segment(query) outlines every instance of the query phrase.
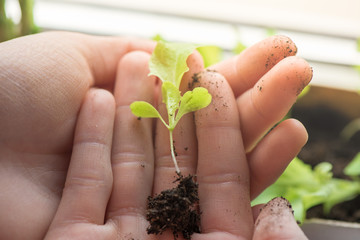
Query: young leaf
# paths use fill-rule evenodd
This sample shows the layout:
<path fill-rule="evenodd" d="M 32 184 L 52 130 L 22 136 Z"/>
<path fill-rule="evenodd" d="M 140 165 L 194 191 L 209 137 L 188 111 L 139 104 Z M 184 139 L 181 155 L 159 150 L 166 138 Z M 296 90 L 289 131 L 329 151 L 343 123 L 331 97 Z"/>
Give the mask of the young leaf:
<path fill-rule="evenodd" d="M 325 201 L 323 204 L 323 209 L 325 214 L 329 214 L 332 207 L 337 204 L 342 202 L 351 200 L 358 196 L 360 192 L 360 182 L 356 181 L 352 181 L 341 179 L 337 179 L 335 178 L 331 180 L 332 186 L 332 190 L 328 196 L 327 196 Z"/>
<path fill-rule="evenodd" d="M 187 113 L 199 110 L 200 109 L 207 107 L 211 102 L 212 98 L 213 97 L 209 94 L 207 89 L 202 87 L 198 87 L 190 91 L 188 91 L 182 96 L 179 110 L 176 117 L 176 122 L 184 115 Z"/>
<path fill-rule="evenodd" d="M 159 41 L 156 46 L 152 55 L 150 59 L 149 65 L 150 71 L 149 75 L 154 75 L 160 78 L 164 82 L 168 81 L 173 83 L 179 89 L 180 84 L 183 74 L 189 70 L 186 61 L 188 57 L 198 46 L 194 44 L 182 43 L 166 43 L 162 41 Z"/>
<path fill-rule="evenodd" d="M 358 153 L 350 163 L 345 167 L 344 172 L 347 175 L 353 177 L 360 176 L 360 153 Z"/>
<path fill-rule="evenodd" d="M 276 182 L 272 185 L 251 203 L 254 204 L 264 203 L 275 197 L 282 196 L 289 200 L 293 207 L 295 216 L 298 221 L 302 222 L 306 215 L 306 210 L 313 206 L 324 202 L 332 190 L 330 182 L 331 178 L 331 166 L 327 163 L 319 164 L 313 171 L 310 165 L 306 164 L 299 159 L 295 158 Z"/>
<path fill-rule="evenodd" d="M 134 101 L 130 106 L 130 108 L 133 114 L 138 117 L 149 118 L 161 118 L 160 114 L 159 113 L 152 105 L 146 102 L 142 101 Z"/>
<path fill-rule="evenodd" d="M 277 196 L 282 196 L 289 200 L 293 207 L 295 216 L 298 221 L 302 222 L 306 216 L 306 211 L 310 208 L 316 205 L 323 204 L 325 214 L 328 213 L 335 204 L 355 198 L 360 192 L 360 181 L 350 181 L 336 178 L 332 178 L 332 164 L 325 162 L 318 164 L 312 171 L 310 165 L 306 164 L 299 159 L 295 158 L 278 180 L 255 199 L 252 203 L 253 205 L 266 202 Z"/>
<path fill-rule="evenodd" d="M 223 53 L 223 49 L 220 48 L 220 47 L 212 45 L 208 46 L 202 46 L 197 48 L 198 51 L 202 57 L 204 62 L 204 67 L 206 68 L 217 63 L 221 61 Z"/>

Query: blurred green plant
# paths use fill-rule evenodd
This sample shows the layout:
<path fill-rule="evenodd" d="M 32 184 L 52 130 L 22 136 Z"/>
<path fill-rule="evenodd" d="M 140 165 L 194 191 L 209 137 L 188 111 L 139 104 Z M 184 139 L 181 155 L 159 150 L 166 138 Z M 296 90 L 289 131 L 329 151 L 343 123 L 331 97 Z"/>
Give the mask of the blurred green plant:
<path fill-rule="evenodd" d="M 242 42 L 238 40 L 233 50 L 234 55 L 235 54 L 239 54 L 247 48 Z"/>
<path fill-rule="evenodd" d="M 274 184 L 269 187 L 255 199 L 252 203 L 254 205 L 265 203 L 275 197 L 282 196 L 289 200 L 293 208 L 295 217 L 299 222 L 303 222 L 306 217 L 306 211 L 312 207 L 322 204 L 324 213 L 329 214 L 332 207 L 339 203 L 353 199 L 360 194 L 360 152 L 346 167 L 343 172 L 354 180 L 346 180 L 337 178 L 333 178 L 332 169 L 332 165 L 326 161 L 319 164 L 312 169 L 310 165 L 306 164 L 298 158 L 296 158 L 292 161 L 284 172 Z"/>
<path fill-rule="evenodd" d="M 35 33 L 39 32 L 39 28 L 35 25 L 34 20 L 33 12 L 34 6 L 34 0 L 19 0 L 19 4 L 21 13 L 21 19 L 19 23 L 15 24 L 11 18 L 9 18 L 6 12 L 6 0 L 0 0 L 0 42 L 12 39 L 17 37 Z"/>
<path fill-rule="evenodd" d="M 267 28 L 266 30 L 266 34 L 268 37 L 273 36 L 277 34 L 277 30 L 274 28 Z"/>
<path fill-rule="evenodd" d="M 203 59 L 205 68 L 217 63 L 221 61 L 223 56 L 223 52 L 222 48 L 219 47 L 214 45 L 209 45 L 211 46 L 202 46 L 197 48 L 198 51 L 201 55 Z"/>

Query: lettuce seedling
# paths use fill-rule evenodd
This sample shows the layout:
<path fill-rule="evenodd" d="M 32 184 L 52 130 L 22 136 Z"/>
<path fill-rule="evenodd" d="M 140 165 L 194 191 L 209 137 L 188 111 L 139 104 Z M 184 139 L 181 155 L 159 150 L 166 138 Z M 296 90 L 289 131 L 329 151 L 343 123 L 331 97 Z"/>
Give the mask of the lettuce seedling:
<path fill-rule="evenodd" d="M 187 91 L 182 97 L 179 89 L 182 78 L 185 72 L 189 70 L 186 61 L 188 57 L 198 46 L 193 44 L 181 43 L 171 43 L 159 41 L 150 59 L 149 64 L 150 71 L 149 75 L 153 75 L 159 78 L 162 82 L 162 100 L 166 107 L 167 111 L 168 122 L 166 122 L 157 110 L 150 103 L 142 101 L 133 102 L 130 106 L 132 112 L 135 116 L 143 118 L 159 118 L 161 121 L 169 131 L 171 154 L 175 167 L 177 173 L 180 174 L 180 170 L 177 163 L 174 150 L 173 131 L 180 120 L 185 114 L 207 107 L 210 103 L 212 98 L 206 88 L 200 87 L 195 88 L 191 91 Z"/>
<path fill-rule="evenodd" d="M 275 183 L 269 187 L 252 202 L 253 205 L 269 202 L 272 198 L 282 196 L 289 200 L 293 208 L 296 220 L 303 222 L 306 216 L 306 211 L 314 206 L 322 204 L 324 213 L 328 214 L 333 206 L 337 204 L 354 198 L 360 194 L 360 181 L 353 181 L 336 178 L 333 178 L 331 170 L 332 170 L 332 165 L 327 162 L 319 163 L 313 170 L 310 165 L 306 164 L 298 158 L 295 158 Z M 355 176 L 360 175 L 360 153 L 345 169 L 345 174 Z"/>

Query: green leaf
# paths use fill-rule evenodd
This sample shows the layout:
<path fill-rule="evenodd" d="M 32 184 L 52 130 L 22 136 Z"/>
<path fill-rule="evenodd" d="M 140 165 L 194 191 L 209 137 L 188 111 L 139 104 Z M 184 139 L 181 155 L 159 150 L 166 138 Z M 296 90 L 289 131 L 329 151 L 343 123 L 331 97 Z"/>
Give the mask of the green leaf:
<path fill-rule="evenodd" d="M 329 181 L 332 177 L 333 175 L 331 171 L 333 166 L 332 165 L 331 163 L 327 162 L 322 162 L 315 166 L 314 171 L 315 172 L 313 172 L 316 179 L 319 183 L 325 183 Z"/>
<path fill-rule="evenodd" d="M 175 119 L 175 114 L 178 109 L 179 109 L 179 105 L 181 97 L 180 92 L 176 86 L 171 82 L 164 82 L 162 85 L 162 95 L 163 101 L 166 105 L 169 120 L 169 124 L 170 130 L 174 129 L 176 124 L 174 123 Z"/>
<path fill-rule="evenodd" d="M 267 188 L 258 196 L 254 199 L 251 203 L 252 206 L 266 203 L 276 197 L 284 196 L 286 192 L 286 188 L 278 184 L 272 184 Z"/>
<path fill-rule="evenodd" d="M 223 51 L 220 47 L 216 46 L 202 46 L 197 48 L 198 52 L 200 53 L 203 59 L 204 63 L 204 67 L 206 68 L 212 65 L 221 61 L 223 53 Z"/>
<path fill-rule="evenodd" d="M 351 181 L 340 179 L 332 179 L 331 183 L 332 185 L 332 190 L 325 200 L 323 207 L 325 214 L 329 214 L 332 207 L 337 204 L 342 202 L 351 200 L 355 198 L 360 192 L 360 182 L 356 181 Z"/>
<path fill-rule="evenodd" d="M 170 82 L 174 84 L 178 88 L 179 88 L 182 77 L 189 69 L 187 65 L 186 61 L 188 57 L 198 46 L 194 44 L 184 43 L 168 43 L 161 41 L 159 41 L 150 59 L 149 65 L 150 71 L 149 75 L 154 75 L 160 78 L 164 82 Z"/>
<path fill-rule="evenodd" d="M 165 41 L 165 39 L 159 34 L 157 34 L 151 38 L 153 40 L 158 42 L 161 41 Z"/>
<path fill-rule="evenodd" d="M 310 85 L 307 85 L 301 92 L 298 96 L 297 100 L 298 99 L 299 99 L 305 96 L 310 90 Z"/>
<path fill-rule="evenodd" d="M 267 28 L 266 30 L 266 34 L 268 37 L 273 36 L 277 34 L 277 30 L 274 28 Z"/>
<path fill-rule="evenodd" d="M 353 159 L 344 169 L 344 173 L 349 176 L 353 177 L 358 176 L 360 176 L 360 153 L 358 153 Z"/>
<path fill-rule="evenodd" d="M 159 113 L 152 105 L 147 102 L 143 101 L 134 101 L 130 106 L 130 108 L 133 114 L 138 117 L 151 118 L 161 118 L 160 114 Z"/>
<path fill-rule="evenodd" d="M 329 163 L 321 163 L 312 170 L 310 165 L 306 164 L 296 157 L 289 165 L 284 172 L 274 184 L 270 186 L 270 191 L 266 191 L 255 199 L 255 203 L 261 203 L 258 199 L 265 201 L 271 200 L 273 198 L 282 196 L 289 200 L 293 207 L 295 218 L 302 223 L 305 217 L 307 209 L 319 204 L 324 203 L 333 190 L 331 182 L 332 173 L 331 172 L 332 165 Z"/>
<path fill-rule="evenodd" d="M 182 96 L 179 110 L 176 117 L 176 122 L 180 120 L 181 117 L 187 113 L 199 110 L 200 109 L 207 107 L 211 102 L 212 98 L 207 89 L 202 87 L 198 87 L 191 90 L 193 91 L 188 91 Z"/>

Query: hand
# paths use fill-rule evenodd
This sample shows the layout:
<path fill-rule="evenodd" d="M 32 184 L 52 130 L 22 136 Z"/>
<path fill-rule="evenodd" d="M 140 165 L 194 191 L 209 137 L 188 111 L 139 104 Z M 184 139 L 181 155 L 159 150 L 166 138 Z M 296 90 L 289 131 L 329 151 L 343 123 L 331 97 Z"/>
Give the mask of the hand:
<path fill-rule="evenodd" d="M 70 155 L 73 131 L 77 117 L 77 113 L 84 95 L 89 86 L 94 85 L 111 89 L 115 73 L 116 63 L 130 47 L 120 48 L 129 44 L 126 40 L 87 37 L 80 35 L 51 33 L 29 37 L 26 41 L 19 39 L 2 45 L 1 52 L 3 56 L 7 56 L 9 61 L 1 63 L 1 76 L 3 88 L 1 92 L 2 104 L 0 117 L 2 125 L 1 149 L 4 154 L 1 158 L 2 172 L 0 182 L 2 186 L 7 186 L 2 193 L 1 211 L 12 218 L 1 218 L 1 225 L 5 230 L 0 233 L 5 234 L 4 239 L 8 236 L 12 239 L 39 238 L 43 235 L 58 205 Z M 295 124 L 287 124 L 274 131 L 261 141 L 263 146 L 268 146 L 271 141 L 267 140 L 268 144 L 264 143 L 266 139 L 278 139 L 290 129 L 289 138 L 297 131 L 304 134 L 304 130 L 301 126 L 293 127 L 287 127 Z M 295 154 L 305 139 L 300 136 L 294 138 L 289 151 L 280 155 L 280 162 L 287 163 L 291 154 Z M 43 44 L 40 53 L 33 49 L 29 50 L 33 42 L 40 40 Z M 248 155 L 255 159 L 260 159 L 261 151 L 254 151 Z M 254 164 L 250 161 L 253 173 L 260 163 Z M 262 177 L 258 189 L 264 188 L 264 177 Z M 50 71 L 48 66 L 52 66 L 58 72 L 46 73 Z M 277 78 L 273 76 L 267 81 L 270 83 Z M 165 186 L 155 184 L 160 190 Z M 142 49 L 135 45 L 132 49 Z M 51 75 L 51 84 L 47 81 Z M 304 80 L 309 77 L 303 74 Z M 27 61 L 35 57 L 35 61 Z M 43 101 L 52 97 L 51 101 Z M 34 57 L 32 51 L 37 52 Z M 289 95 L 290 101 L 294 97 Z M 16 76 L 12 73 L 18 71 Z M 23 209 L 18 208 L 23 205 Z M 53 133 L 50 137 L 49 132 Z"/>
<path fill-rule="evenodd" d="M 289 38 L 282 36 L 273 36 L 258 43 L 245 50 L 239 55 L 218 64 L 210 68 L 220 72 L 228 81 L 236 97 L 245 149 L 248 157 L 251 179 L 251 199 L 255 198 L 262 190 L 277 179 L 292 159 L 296 156 L 307 140 L 307 133 L 301 123 L 294 119 L 290 119 L 280 122 L 295 102 L 299 94 L 312 78 L 312 69 L 306 61 L 294 56 L 297 52 L 297 47 Z M 278 125 L 268 133 L 270 129 L 278 123 Z"/>
<path fill-rule="evenodd" d="M 72 33 L 43 33 L 16 39 L 0 44 L 0 153 L 0 213 L 0 239 L 43 239 L 50 223 L 57 209 L 61 196 L 72 150 L 72 143 L 79 110 L 87 91 L 92 87 L 112 89 L 115 81 L 117 64 L 125 53 L 135 50 L 141 50 L 151 52 L 155 44 L 151 42 L 124 38 L 113 38 L 95 37 Z"/>
<path fill-rule="evenodd" d="M 112 100 L 111 95 L 100 90 L 90 91 L 81 110 L 74 141 L 74 150 L 61 202 L 53 222 L 45 239 L 57 239 L 65 236 L 66 239 L 82 238 L 107 239 L 173 239 L 172 233 L 167 232 L 159 236 L 147 235 L 145 230 L 148 225 L 145 216 L 147 197 L 168 187 L 174 178 L 175 171 L 170 156 L 167 131 L 160 125 L 156 128 L 155 151 L 152 147 L 154 136 L 153 119 L 137 119 L 130 111 L 129 104 L 136 100 L 144 100 L 152 103 L 156 102 L 156 79 L 148 76 L 148 65 L 149 55 L 141 52 L 134 52 L 127 55 L 120 61 L 114 94 L 115 100 Z M 196 173 L 199 185 L 202 233 L 192 235 L 193 240 L 212 239 L 251 239 L 254 234 L 254 239 L 280 239 L 278 237 L 306 239 L 292 216 L 287 202 L 278 199 L 266 206 L 258 218 L 255 226 L 250 206 L 249 171 L 242 140 L 236 101 L 228 84 L 221 74 L 205 71 L 197 76 L 200 84 L 206 87 L 213 96 L 213 101 L 211 105 L 195 114 L 195 127 L 191 114 L 182 120 L 175 134 L 179 165 L 183 174 Z M 202 67 L 194 56 L 189 60 L 192 71 L 185 76 L 183 87 L 191 83 L 191 75 Z M 283 225 L 287 226 L 290 231 L 275 231 Z M 115 116 L 114 135 L 109 134 L 113 130 L 113 117 Z M 269 214 L 277 210 L 278 215 Z"/>

